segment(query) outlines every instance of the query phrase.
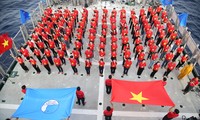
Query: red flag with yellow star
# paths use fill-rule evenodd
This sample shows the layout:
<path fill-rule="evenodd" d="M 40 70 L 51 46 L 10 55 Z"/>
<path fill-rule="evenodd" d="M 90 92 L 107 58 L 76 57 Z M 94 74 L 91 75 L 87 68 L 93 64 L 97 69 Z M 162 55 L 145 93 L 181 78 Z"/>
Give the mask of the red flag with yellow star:
<path fill-rule="evenodd" d="M 112 80 L 112 92 L 111 101 L 114 102 L 126 103 L 135 104 L 143 104 L 148 105 L 146 104 L 153 105 L 170 106 L 174 106 L 174 104 L 173 102 L 168 95 L 163 85 L 163 84 L 162 80 L 156 81 L 134 82 L 136 81 L 115 80 Z"/>
<path fill-rule="evenodd" d="M 12 49 L 12 39 L 7 35 L 9 34 L 4 34 L 0 35 L 0 54 L 1 54 L 10 49 L 11 47 Z"/>

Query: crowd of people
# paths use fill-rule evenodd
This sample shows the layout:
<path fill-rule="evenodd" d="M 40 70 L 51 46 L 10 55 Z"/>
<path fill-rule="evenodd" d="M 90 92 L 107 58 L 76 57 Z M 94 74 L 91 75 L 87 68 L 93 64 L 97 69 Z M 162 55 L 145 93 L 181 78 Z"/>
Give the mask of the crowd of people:
<path fill-rule="evenodd" d="M 63 65 L 66 65 L 66 60 L 68 60 L 75 75 L 78 74 L 77 64 L 79 67 L 82 63 L 79 61 L 80 57 L 85 58 L 85 67 L 86 73 L 89 77 L 93 61 L 95 46 L 98 46 L 98 52 L 99 59 L 98 63 L 99 71 L 99 76 L 103 76 L 103 74 L 105 63 L 105 56 L 110 54 L 110 73 L 109 77 L 106 81 L 106 93 L 110 95 L 112 86 L 111 84 L 111 80 L 114 75 L 118 65 L 117 61 L 119 58 L 118 54 L 122 54 L 123 63 L 122 64 L 124 70 L 121 77 L 128 74 L 129 69 L 133 66 L 132 64 L 135 59 L 136 61 L 137 74 L 139 79 L 145 68 L 152 69 L 152 71 L 149 75 L 152 79 L 158 71 L 164 68 L 166 69 L 163 75 L 163 85 L 166 85 L 166 81 L 171 71 L 178 69 L 184 65 L 188 60 L 188 55 L 183 52 L 185 46 L 174 25 L 168 18 L 167 11 L 160 5 L 155 7 L 149 6 L 147 11 L 143 6 L 140 10 L 139 15 L 136 14 L 134 8 L 130 10 L 130 17 L 127 19 L 127 11 L 123 6 L 119 11 L 114 8 L 110 12 L 105 6 L 101 9 L 93 8 L 90 14 L 87 9 L 77 10 L 75 7 L 72 11 L 67 8 L 60 8 L 54 11 L 51 7 L 46 8 L 42 17 L 41 21 L 39 21 L 27 43 L 27 47 L 21 47 L 19 50 L 20 55 L 15 58 L 21 66 L 24 71 L 28 73 L 29 69 L 25 64 L 24 59 L 29 61 L 38 74 L 41 72 L 38 62 L 40 62 L 48 72 L 48 74 L 51 74 L 51 66 L 55 65 L 58 69 L 59 73 L 63 74 Z M 86 104 L 84 92 L 82 91 L 80 87 L 77 87 L 77 104 L 84 106 Z M 194 77 L 183 91 L 185 94 L 198 84 L 198 77 Z M 111 120 L 113 109 L 113 104 L 112 107 L 108 106 L 104 112 L 105 120 Z M 169 113 L 162 119 L 165 120 L 171 119 L 178 116 L 179 112 L 176 108 L 174 113 L 171 108 Z M 180 79 L 191 72 L 189 69 L 187 73 L 178 77 Z M 22 92 L 25 93 L 26 86 L 22 86 Z M 100 35 L 97 34 L 98 28 L 101 28 Z M 110 50 L 105 49 L 110 44 Z M 106 37 L 111 34 L 111 39 Z M 131 50 L 131 44 L 133 44 L 133 50 Z M 90 19 L 89 14 L 93 15 Z M 146 64 L 149 59 L 149 65 Z M 121 53 L 116 50 L 120 49 Z M 97 45 L 95 41 L 99 41 Z M 120 40 L 118 36 L 118 35 L 120 35 Z M 82 48 L 86 46 L 86 49 Z M 119 45 L 119 41 L 121 41 Z M 119 23 L 118 19 L 119 16 Z"/>
<path fill-rule="evenodd" d="M 138 68 L 137 73 L 138 77 L 140 77 L 147 66 L 147 60 L 149 60 L 148 68 L 153 70 L 149 77 L 153 77 L 160 68 L 167 68 L 163 76 L 168 76 L 170 72 L 181 67 L 188 59 L 188 55 L 183 53 L 185 45 L 184 45 L 182 40 L 171 21 L 167 17 L 167 11 L 160 6 L 155 7 L 149 6 L 147 12 L 144 7 L 141 8 L 138 16 L 133 8 L 130 12 L 130 18 L 128 23 L 127 13 L 124 7 L 118 11 L 114 8 L 113 8 L 110 14 L 106 7 L 102 8 L 102 16 L 100 14 L 101 10 L 93 9 L 92 18 L 88 18 L 88 10 L 84 7 L 81 12 L 75 8 L 71 11 L 67 8 L 64 9 L 60 8 L 54 11 L 49 7 L 45 10 L 41 20 L 35 28 L 30 38 L 27 43 L 28 47 L 22 46 L 19 50 L 20 55 L 15 58 L 27 73 L 29 69 L 24 62 L 24 58 L 29 61 L 38 74 L 41 72 L 38 62 L 40 62 L 47 70 L 49 75 L 51 72 L 51 66 L 55 64 L 58 69 L 59 73 L 63 74 L 63 65 L 66 65 L 66 60 L 69 60 L 74 74 L 78 74 L 77 64 L 80 66 L 80 57 L 85 58 L 85 68 L 87 75 L 90 75 L 90 69 L 92 65 L 92 59 L 94 56 L 95 46 L 98 46 L 99 66 L 99 75 L 102 76 L 105 64 L 104 57 L 109 53 L 111 62 L 110 63 L 110 71 L 113 76 L 117 68 L 117 61 L 119 58 L 117 49 L 121 49 L 121 51 L 123 62 L 122 64 L 124 68 L 122 76 L 127 75 L 130 68 L 134 60 L 137 60 L 136 67 Z M 97 34 L 98 28 L 101 27 L 100 35 Z M 110 51 L 104 48 L 110 44 Z M 119 25 L 117 21 L 117 15 L 119 15 Z M 133 44 L 133 50 L 131 50 L 130 44 Z M 111 38 L 107 39 L 107 35 L 111 35 Z M 87 48 L 83 49 L 84 43 Z M 94 43 L 98 40 L 99 44 Z M 101 25 L 99 25 L 99 21 L 101 21 Z M 122 48 L 118 48 L 120 44 Z M 82 51 L 84 51 L 84 55 L 82 55 Z M 120 33 L 120 38 L 117 37 Z M 177 63 L 177 58 L 180 61 Z M 120 39 L 122 41 L 118 44 Z M 118 25 L 120 26 L 118 30 Z"/>

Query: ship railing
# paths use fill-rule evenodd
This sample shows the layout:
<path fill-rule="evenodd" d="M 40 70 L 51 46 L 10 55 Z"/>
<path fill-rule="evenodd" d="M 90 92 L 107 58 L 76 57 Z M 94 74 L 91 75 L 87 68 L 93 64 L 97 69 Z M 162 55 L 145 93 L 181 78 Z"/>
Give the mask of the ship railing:
<path fill-rule="evenodd" d="M 180 26 L 180 22 L 178 16 L 178 15 L 173 6 L 171 5 L 167 7 L 167 8 L 169 15 L 168 17 L 172 19 L 176 27 L 179 32 L 179 35 L 182 37 L 183 43 L 185 46 L 186 44 L 185 51 L 190 57 L 189 61 L 193 63 L 195 65 L 195 69 L 193 71 L 194 76 L 199 76 L 198 70 L 199 72 L 200 68 L 200 55 L 199 44 L 196 43 L 192 37 L 191 32 L 187 29 L 189 28 Z"/>
<path fill-rule="evenodd" d="M 42 16 L 44 9 L 48 6 L 47 3 L 48 2 L 39 2 L 36 8 L 29 12 L 30 14 L 30 20 L 28 21 L 24 24 L 19 27 L 19 29 L 16 34 L 12 37 L 13 43 L 12 48 L 8 51 L 7 51 L 0 55 L 0 91 L 1 89 L 8 77 L 13 77 L 15 76 L 17 72 L 13 70 L 17 62 L 15 60 L 10 54 L 14 55 L 12 56 L 17 56 L 19 54 L 18 50 L 20 47 L 25 45 L 29 36 L 33 31 L 36 25 L 37 27 L 38 20 L 40 20 Z"/>

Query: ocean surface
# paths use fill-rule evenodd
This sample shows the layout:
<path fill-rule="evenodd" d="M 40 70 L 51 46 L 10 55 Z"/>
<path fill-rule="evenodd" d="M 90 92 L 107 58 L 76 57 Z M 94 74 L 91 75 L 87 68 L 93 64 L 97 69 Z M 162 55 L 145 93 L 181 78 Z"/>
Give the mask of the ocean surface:
<path fill-rule="evenodd" d="M 37 7 L 37 3 L 41 0 L 0 0 L 0 34 L 4 33 L 8 33 L 10 37 L 14 37 L 15 35 L 18 31 L 21 24 L 20 21 L 19 10 L 22 9 L 26 11 L 30 12 L 36 8 Z M 200 44 L 200 0 L 174 0 L 174 4 L 173 4 L 177 13 L 181 13 L 185 12 L 189 14 L 187 25 L 187 26 L 190 32 L 191 31 L 193 39 L 199 44 Z M 0 58 L 0 65 L 4 67 L 2 68 L 6 68 L 11 64 L 8 62 L 10 56 L 7 53 L 6 55 L 2 55 L 4 56 Z M 20 41 L 23 41 L 22 37 L 20 40 L 16 42 L 19 46 L 20 45 Z M 8 59 L 4 59 L 7 57 Z"/>
<path fill-rule="evenodd" d="M 40 1 L 38 0 L 0 0 L 0 34 L 7 32 L 12 38 L 16 34 L 19 29 L 20 24 L 19 11 L 20 9 L 24 9 L 25 11 L 32 12 L 30 11 L 37 7 L 37 3 Z M 199 36 L 200 28 L 200 0 L 174 0 L 174 4 L 175 10 L 179 13 L 185 12 L 189 14 L 187 25 L 187 26 L 192 33 L 192 36 L 196 42 L 200 43 L 200 34 Z"/>

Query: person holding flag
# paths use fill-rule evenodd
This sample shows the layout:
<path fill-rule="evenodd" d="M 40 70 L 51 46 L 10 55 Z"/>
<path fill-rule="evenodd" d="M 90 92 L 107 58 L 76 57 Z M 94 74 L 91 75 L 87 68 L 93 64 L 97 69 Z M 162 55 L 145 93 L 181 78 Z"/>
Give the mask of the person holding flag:
<path fill-rule="evenodd" d="M 86 102 L 85 101 L 85 97 L 84 93 L 78 85 L 76 92 L 77 100 L 79 101 L 75 102 L 79 105 L 80 105 L 82 101 L 82 105 L 85 106 Z"/>
<path fill-rule="evenodd" d="M 108 94 L 110 94 L 112 89 L 112 75 L 110 75 L 107 77 L 109 78 L 105 80 L 106 92 Z"/>
<path fill-rule="evenodd" d="M 111 107 L 109 106 L 107 106 L 106 111 L 105 109 L 103 113 L 105 117 L 105 120 L 111 120 L 113 111 L 113 104 L 114 103 L 110 102 L 111 103 Z"/>
<path fill-rule="evenodd" d="M 189 91 L 193 89 L 193 87 L 197 86 L 199 83 L 199 77 L 197 76 L 193 78 L 189 81 L 191 82 L 188 82 L 188 85 L 184 88 L 186 89 L 182 90 L 184 95 L 188 93 Z"/>
<path fill-rule="evenodd" d="M 169 109 L 169 112 L 162 118 L 162 120 L 172 120 L 173 118 L 175 118 L 179 116 L 179 110 L 178 109 L 174 109 L 175 106 L 173 106 Z M 174 109 L 174 110 L 173 109 Z"/>

